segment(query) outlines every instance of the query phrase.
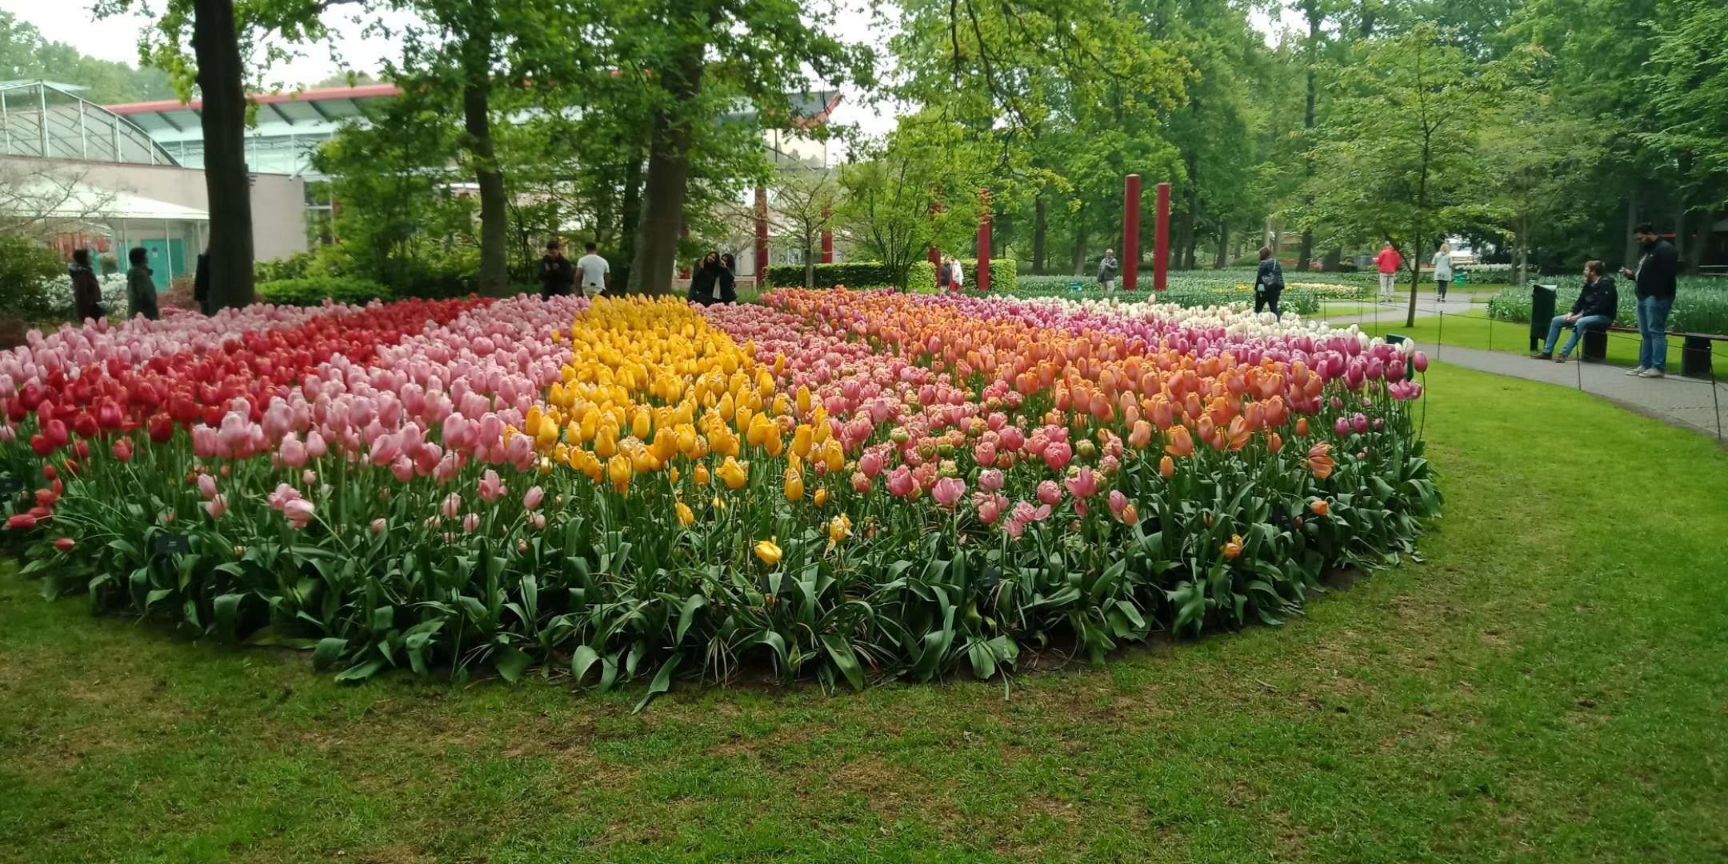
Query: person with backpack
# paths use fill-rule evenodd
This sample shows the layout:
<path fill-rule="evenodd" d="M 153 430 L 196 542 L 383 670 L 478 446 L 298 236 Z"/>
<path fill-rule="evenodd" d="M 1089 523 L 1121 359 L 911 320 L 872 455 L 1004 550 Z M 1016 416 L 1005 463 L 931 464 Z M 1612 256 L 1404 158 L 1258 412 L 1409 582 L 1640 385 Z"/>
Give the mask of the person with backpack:
<path fill-rule="evenodd" d="M 1107 249 L 1101 260 L 1097 276 L 1097 282 L 1104 291 L 1113 291 L 1115 283 L 1120 267 L 1117 257 L 1112 249 Z"/>
<path fill-rule="evenodd" d="M 1255 314 L 1260 313 L 1264 308 L 1269 308 L 1276 318 L 1281 319 L 1280 297 L 1285 285 L 1280 263 L 1274 256 L 1271 246 L 1263 246 L 1259 251 L 1260 262 L 1255 287 Z"/>
<path fill-rule="evenodd" d="M 149 252 L 144 247 L 133 247 L 128 254 L 130 266 L 127 274 L 128 318 L 141 315 L 150 320 L 158 320 L 160 316 L 157 292 L 152 276 L 153 272 L 148 265 Z"/>
<path fill-rule="evenodd" d="M 106 316 L 106 310 L 103 306 L 101 285 L 92 268 L 88 249 L 81 248 L 73 251 L 73 261 L 69 268 L 74 306 L 74 316 L 77 321 L 99 320 Z"/>

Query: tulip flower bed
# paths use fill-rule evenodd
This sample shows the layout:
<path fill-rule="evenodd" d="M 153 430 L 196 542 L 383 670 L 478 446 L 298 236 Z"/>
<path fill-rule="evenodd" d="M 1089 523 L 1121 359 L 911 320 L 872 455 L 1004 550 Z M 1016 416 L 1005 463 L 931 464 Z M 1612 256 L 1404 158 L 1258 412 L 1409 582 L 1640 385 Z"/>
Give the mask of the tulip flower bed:
<path fill-rule="evenodd" d="M 1405 373 L 1426 359 L 1361 335 L 1218 309 L 788 289 L 755 304 L 697 309 L 675 301 L 520 298 L 233 312 L 52 333 L 0 357 L 0 470 L 37 488 L 6 524 L 51 594 L 86 593 L 96 608 L 162 617 L 223 640 L 299 646 L 347 681 L 390 669 L 494 670 L 512 680 L 538 665 L 604 685 L 648 677 L 650 697 L 681 673 L 725 679 L 747 665 L 861 687 L 875 673 L 932 679 L 962 668 L 988 678 L 1015 664 L 1023 648 L 1077 649 L 1094 658 L 1155 633 L 1277 622 L 1299 612 L 1329 567 L 1377 564 L 1408 550 L 1440 500 L 1406 406 L 1422 391 Z"/>

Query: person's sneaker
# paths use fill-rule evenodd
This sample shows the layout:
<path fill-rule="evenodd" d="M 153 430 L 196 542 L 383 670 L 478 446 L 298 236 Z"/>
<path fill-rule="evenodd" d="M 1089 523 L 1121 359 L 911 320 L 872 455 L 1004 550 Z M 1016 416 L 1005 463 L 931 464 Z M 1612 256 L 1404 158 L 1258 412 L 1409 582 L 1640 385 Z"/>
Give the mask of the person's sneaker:
<path fill-rule="evenodd" d="M 1567 362 L 1568 358 L 1566 354 L 1560 354 L 1553 358 L 1554 362 L 1559 363 L 1563 363 Z"/>
<path fill-rule="evenodd" d="M 1535 352 L 1530 355 L 1532 359 L 1545 360 L 1552 359 L 1552 354 L 1545 352 Z"/>
<path fill-rule="evenodd" d="M 1665 377 L 1664 371 L 1659 369 L 1647 369 L 1640 373 L 1639 378 L 1656 379 Z"/>
<path fill-rule="evenodd" d="M 1626 375 L 1630 377 L 1635 377 L 1639 376 L 1646 371 L 1645 367 L 1640 366 L 1636 366 L 1624 373 Z"/>

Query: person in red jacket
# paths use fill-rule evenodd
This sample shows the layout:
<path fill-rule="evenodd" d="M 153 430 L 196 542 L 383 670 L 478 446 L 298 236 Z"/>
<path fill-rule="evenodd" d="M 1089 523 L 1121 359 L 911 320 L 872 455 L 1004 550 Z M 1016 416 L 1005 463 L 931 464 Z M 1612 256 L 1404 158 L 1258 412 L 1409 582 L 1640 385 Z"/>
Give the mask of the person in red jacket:
<path fill-rule="evenodd" d="M 1403 261 L 1401 254 L 1389 241 L 1376 257 L 1379 272 L 1380 294 L 1380 299 L 1382 303 L 1392 302 L 1398 272 L 1402 265 Z"/>

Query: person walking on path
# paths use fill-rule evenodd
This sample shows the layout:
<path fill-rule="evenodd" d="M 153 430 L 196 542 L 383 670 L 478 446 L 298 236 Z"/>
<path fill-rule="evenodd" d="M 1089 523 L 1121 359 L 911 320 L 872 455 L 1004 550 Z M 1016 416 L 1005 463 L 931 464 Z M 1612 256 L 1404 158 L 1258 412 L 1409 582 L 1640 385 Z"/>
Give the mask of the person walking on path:
<path fill-rule="evenodd" d="M 107 312 L 102 305 L 102 295 L 101 286 L 91 266 L 88 249 L 81 248 L 73 251 L 73 261 L 68 270 L 71 283 L 74 306 L 75 319 L 80 322 L 87 320 L 101 320 Z"/>
<path fill-rule="evenodd" d="M 1600 260 L 1590 260 L 1585 265 L 1585 286 L 1568 314 L 1554 317 L 1551 321 L 1546 342 L 1542 351 L 1531 356 L 1537 359 L 1565 362 L 1586 330 L 1604 331 L 1614 323 L 1618 307 L 1617 287 L 1613 277 L 1605 273 L 1605 265 Z M 1573 328 L 1573 334 L 1557 356 L 1553 353 L 1561 330 L 1567 327 Z"/>
<path fill-rule="evenodd" d="M 609 291 L 611 286 L 609 262 L 597 253 L 597 244 L 591 241 L 585 244 L 585 253 L 576 263 L 576 268 L 580 275 L 578 291 L 582 296 L 593 297 Z"/>
<path fill-rule="evenodd" d="M 548 299 L 555 296 L 567 296 L 573 292 L 576 279 L 575 270 L 570 261 L 563 256 L 561 244 L 557 239 L 547 242 L 546 253 L 540 262 L 539 275 L 542 286 L 542 299 Z"/>
<path fill-rule="evenodd" d="M 1115 281 L 1120 270 L 1120 266 L 1113 250 L 1107 248 L 1100 263 L 1096 281 L 1106 291 L 1113 291 Z"/>
<path fill-rule="evenodd" d="M 152 270 L 148 266 L 148 251 L 142 247 L 133 247 L 128 254 L 130 265 L 127 275 L 128 319 L 140 315 L 151 320 L 158 320 L 160 316 L 157 293 L 152 277 Z"/>
<path fill-rule="evenodd" d="M 1269 246 L 1263 246 L 1259 251 L 1260 262 L 1255 287 L 1255 314 L 1260 313 L 1263 308 L 1270 308 L 1274 316 L 1281 319 L 1280 297 L 1285 285 L 1280 263 L 1273 256 L 1273 249 Z"/>
<path fill-rule="evenodd" d="M 1453 263 L 1449 243 L 1442 242 L 1432 261 L 1437 294 L 1439 303 L 1445 303 L 1447 291 L 1453 277 Z"/>
<path fill-rule="evenodd" d="M 1622 268 L 1623 277 L 1634 279 L 1638 327 L 1641 335 L 1640 363 L 1625 374 L 1648 378 L 1662 378 L 1665 374 L 1667 355 L 1666 327 L 1676 294 L 1678 255 L 1674 246 L 1658 234 L 1650 223 L 1642 223 L 1633 231 L 1643 250 L 1637 270 Z"/>
<path fill-rule="evenodd" d="M 1404 262 L 1400 253 L 1392 243 L 1388 242 L 1378 254 L 1376 260 L 1379 274 L 1380 296 L 1380 302 L 1385 303 L 1392 302 L 1398 272 Z"/>

